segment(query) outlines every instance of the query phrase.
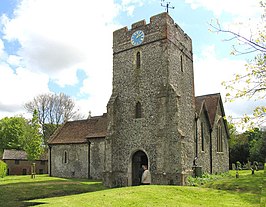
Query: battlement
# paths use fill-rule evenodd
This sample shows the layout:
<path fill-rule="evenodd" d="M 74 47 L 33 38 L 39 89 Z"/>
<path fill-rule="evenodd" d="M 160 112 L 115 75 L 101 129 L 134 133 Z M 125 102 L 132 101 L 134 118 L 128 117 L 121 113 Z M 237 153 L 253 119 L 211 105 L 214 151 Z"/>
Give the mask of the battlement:
<path fill-rule="evenodd" d="M 189 53 L 192 52 L 192 46 L 191 39 L 174 21 L 169 15 L 168 13 L 164 12 L 165 13 L 158 14 L 150 17 L 150 23 L 147 24 L 145 20 L 138 21 L 132 24 L 130 30 L 128 27 L 124 27 L 113 32 L 113 46 L 114 52 L 116 52 L 132 48 L 130 41 L 131 35 L 137 30 L 141 30 L 145 33 L 145 38 L 142 45 L 159 40 L 168 39 L 177 45 L 182 45 L 188 49 Z"/>

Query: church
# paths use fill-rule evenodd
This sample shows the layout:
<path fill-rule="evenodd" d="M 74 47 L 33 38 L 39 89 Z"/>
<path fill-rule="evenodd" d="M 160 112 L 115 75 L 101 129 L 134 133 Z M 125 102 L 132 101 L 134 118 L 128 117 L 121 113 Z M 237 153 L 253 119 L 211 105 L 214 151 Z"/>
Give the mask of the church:
<path fill-rule="evenodd" d="M 50 176 L 101 179 L 105 186 L 113 187 L 140 185 L 140 169 L 143 164 L 147 165 L 152 177 L 152 184 L 175 185 L 185 185 L 187 177 L 193 174 L 193 169 L 199 169 L 204 173 L 221 173 L 229 170 L 229 149 L 228 142 L 229 136 L 222 99 L 219 93 L 195 97 L 194 82 L 192 40 L 174 21 L 167 12 L 150 17 L 150 23 L 146 24 L 145 20 L 133 23 L 130 29 L 125 27 L 113 32 L 113 77 L 112 94 L 107 105 L 107 112 L 101 116 L 91 117 L 87 119 L 67 122 L 55 132 L 49 141 L 48 167 Z"/>

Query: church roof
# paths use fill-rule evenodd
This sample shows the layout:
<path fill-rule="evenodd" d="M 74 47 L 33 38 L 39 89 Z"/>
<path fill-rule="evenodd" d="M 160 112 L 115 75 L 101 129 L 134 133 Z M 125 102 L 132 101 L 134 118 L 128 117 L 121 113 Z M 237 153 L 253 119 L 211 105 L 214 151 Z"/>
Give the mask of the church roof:
<path fill-rule="evenodd" d="M 221 109 L 222 114 L 221 114 L 223 118 L 225 115 L 223 104 L 220 93 L 215 93 L 217 94 L 211 94 L 200 96 L 195 97 L 196 108 L 196 112 L 199 114 L 200 114 L 203 107 L 207 107 L 204 109 L 206 109 L 208 114 L 211 127 L 212 129 L 214 126 L 215 119 L 217 112 L 219 104 Z M 229 133 L 227 124 L 225 119 L 223 119 L 226 130 L 227 137 L 229 138 Z"/>
<path fill-rule="evenodd" d="M 216 114 L 217 112 L 217 108 L 221 100 L 221 96 L 220 93 L 215 93 L 217 94 L 210 94 L 201 96 L 197 96 L 195 99 L 196 105 L 196 112 L 199 113 L 201 112 L 201 109 L 204 103 L 206 106 L 206 108 L 209 116 L 211 127 L 213 127 L 215 119 Z M 222 107 L 223 116 L 225 115 Z"/>
<path fill-rule="evenodd" d="M 63 126 L 56 130 L 56 131 L 48 141 L 48 144 L 70 144 L 87 143 L 87 138 L 96 138 L 105 137 L 107 133 L 107 114 L 103 114 L 103 116 L 99 116 L 93 117 L 83 120 L 70 121 L 66 122 Z"/>
<path fill-rule="evenodd" d="M 28 160 L 27 157 L 27 153 L 25 151 L 19 150 L 9 149 L 5 149 L 3 155 L 3 160 Z M 38 160 L 47 160 L 48 158 L 47 159 L 47 154 L 43 154 Z"/>

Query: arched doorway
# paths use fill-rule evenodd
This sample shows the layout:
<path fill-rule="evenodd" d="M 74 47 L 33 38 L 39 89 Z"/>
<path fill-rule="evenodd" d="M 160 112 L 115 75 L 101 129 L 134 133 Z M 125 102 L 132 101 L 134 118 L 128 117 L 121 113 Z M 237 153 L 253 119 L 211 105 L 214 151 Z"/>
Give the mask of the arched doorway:
<path fill-rule="evenodd" d="M 146 154 L 142 151 L 140 150 L 136 152 L 135 152 L 132 157 L 132 184 L 133 186 L 140 185 L 141 181 L 141 178 L 143 171 L 141 166 L 143 165 L 147 165 L 148 167 L 148 158 Z"/>

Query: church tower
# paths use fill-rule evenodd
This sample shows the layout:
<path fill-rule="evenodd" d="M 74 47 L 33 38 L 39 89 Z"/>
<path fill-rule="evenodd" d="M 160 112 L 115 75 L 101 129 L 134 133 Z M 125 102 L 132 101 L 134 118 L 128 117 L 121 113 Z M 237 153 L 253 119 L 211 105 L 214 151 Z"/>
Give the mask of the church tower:
<path fill-rule="evenodd" d="M 125 27 L 113 32 L 113 86 L 112 95 L 107 105 L 108 121 L 105 156 L 104 184 L 110 187 L 140 185 L 141 165 L 146 164 L 151 172 L 152 184 L 175 184 L 182 185 L 184 176 L 192 169 L 194 154 L 194 131 L 193 126 L 195 115 L 193 66 L 192 43 L 190 38 L 173 20 L 166 12 L 150 18 L 150 23 L 146 24 L 145 20 L 132 24 L 131 29 Z"/>

